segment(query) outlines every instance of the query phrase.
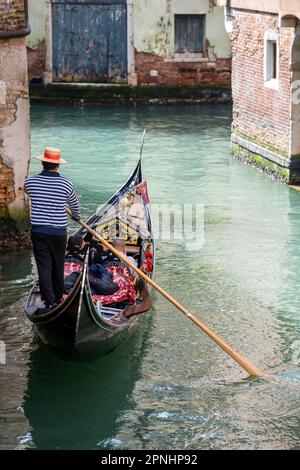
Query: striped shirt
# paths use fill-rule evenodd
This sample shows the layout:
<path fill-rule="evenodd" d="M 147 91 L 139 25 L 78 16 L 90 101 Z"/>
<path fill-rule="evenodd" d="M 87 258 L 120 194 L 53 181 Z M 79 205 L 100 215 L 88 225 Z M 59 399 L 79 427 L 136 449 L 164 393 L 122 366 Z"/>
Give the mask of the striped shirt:
<path fill-rule="evenodd" d="M 40 174 L 29 177 L 25 183 L 24 188 L 30 198 L 31 206 L 31 221 L 32 231 L 51 234 L 52 235 L 65 235 L 67 226 L 68 218 L 65 209 L 65 205 L 68 204 L 75 219 L 80 219 L 79 202 L 73 184 L 68 180 L 57 172 L 51 172 L 43 170 Z"/>

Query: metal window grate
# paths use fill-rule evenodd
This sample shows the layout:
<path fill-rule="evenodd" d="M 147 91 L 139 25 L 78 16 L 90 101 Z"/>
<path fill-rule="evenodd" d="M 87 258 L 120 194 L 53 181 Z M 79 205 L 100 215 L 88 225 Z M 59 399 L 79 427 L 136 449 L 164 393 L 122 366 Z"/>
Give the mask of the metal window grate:
<path fill-rule="evenodd" d="M 203 48 L 205 29 L 205 15 L 175 15 L 175 53 L 183 53 L 187 52 L 194 53 L 203 53 Z"/>

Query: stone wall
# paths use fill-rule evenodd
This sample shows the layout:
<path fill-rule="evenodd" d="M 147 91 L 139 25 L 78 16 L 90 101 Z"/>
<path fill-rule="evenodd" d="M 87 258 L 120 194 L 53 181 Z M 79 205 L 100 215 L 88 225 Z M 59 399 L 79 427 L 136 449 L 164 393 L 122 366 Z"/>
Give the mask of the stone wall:
<path fill-rule="evenodd" d="M 28 70 L 28 77 L 30 82 L 33 80 L 37 80 L 41 81 L 45 71 L 46 51 L 46 45 L 45 40 L 41 40 L 34 48 L 27 46 Z"/>
<path fill-rule="evenodd" d="M 34 80 L 41 80 L 45 71 L 46 51 L 46 10 L 46 0 L 28 0 L 29 20 L 31 28 L 31 34 L 27 37 L 28 60 L 29 81 Z"/>
<path fill-rule="evenodd" d="M 24 1 L 25 0 L 12 0 L 8 3 L 1 0 L 0 7 L 0 31 L 7 32 L 17 31 L 23 29 L 25 26 Z"/>
<path fill-rule="evenodd" d="M 30 154 L 29 138 L 30 134 L 29 123 L 29 108 L 26 43 L 25 37 L 0 37 L 0 248 L 3 249 L 7 245 L 7 241 L 18 238 L 16 234 L 26 228 L 28 216 L 27 203 L 23 190 L 24 181 L 28 173 Z M 11 8 L 0 9 L 0 34 L 2 25 L 6 24 L 5 32 L 12 32 L 19 31 L 26 25 L 23 2 L 17 0 L 10 3 Z"/>
<path fill-rule="evenodd" d="M 13 169 L 3 162 L 1 155 L 3 148 L 3 139 L 0 139 L 0 217 L 1 215 L 1 208 L 4 212 L 8 204 L 13 202 L 15 198 L 15 193 L 13 181 Z"/>
<path fill-rule="evenodd" d="M 233 133 L 262 145 L 288 158 L 289 154 L 290 116 L 291 88 L 290 57 L 294 34 L 294 28 L 278 28 L 278 15 L 266 14 L 261 14 L 254 12 L 236 11 L 231 37 L 233 58 L 232 63 L 233 115 Z M 274 89 L 266 86 L 264 80 L 264 59 L 265 53 L 264 48 L 265 34 L 268 30 L 278 33 L 279 43 L 279 89 Z"/>

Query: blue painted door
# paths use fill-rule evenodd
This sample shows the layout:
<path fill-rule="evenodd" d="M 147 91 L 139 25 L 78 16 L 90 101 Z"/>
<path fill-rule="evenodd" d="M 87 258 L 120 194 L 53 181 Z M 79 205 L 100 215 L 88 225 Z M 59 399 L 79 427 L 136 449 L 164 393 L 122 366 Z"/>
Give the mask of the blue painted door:
<path fill-rule="evenodd" d="M 122 83 L 127 82 L 127 11 L 126 0 L 52 0 L 52 30 L 53 52 L 53 80 L 67 82 L 99 82 Z"/>

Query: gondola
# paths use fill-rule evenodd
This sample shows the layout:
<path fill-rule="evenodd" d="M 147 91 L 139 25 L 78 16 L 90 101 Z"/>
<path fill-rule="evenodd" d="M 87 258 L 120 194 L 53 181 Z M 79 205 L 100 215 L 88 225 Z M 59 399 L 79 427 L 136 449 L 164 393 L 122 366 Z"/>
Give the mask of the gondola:
<path fill-rule="evenodd" d="M 25 307 L 27 317 L 33 324 L 40 338 L 56 355 L 65 360 L 82 361 L 92 361 L 111 352 L 133 332 L 140 317 L 136 316 L 127 320 L 122 314 L 123 310 L 116 305 L 104 305 L 100 302 L 95 302 L 93 297 L 88 275 L 89 263 L 89 250 L 87 250 L 83 266 L 75 284 L 71 291 L 56 308 L 43 315 L 36 314 L 38 308 L 43 306 L 40 295 L 38 282 L 35 283 L 28 297 Z M 142 164 L 140 159 L 135 170 L 127 181 L 105 204 L 88 219 L 86 223 L 108 241 L 112 241 L 116 236 L 125 240 L 128 253 L 135 258 L 138 267 L 142 267 L 146 260 L 145 256 L 147 252 L 151 251 L 151 268 L 147 273 L 148 277 L 153 277 L 155 262 L 155 249 L 150 208 L 146 187 L 142 174 Z M 90 235 L 84 228 L 80 227 L 74 232 L 82 235 L 87 244 L 90 240 Z"/>

